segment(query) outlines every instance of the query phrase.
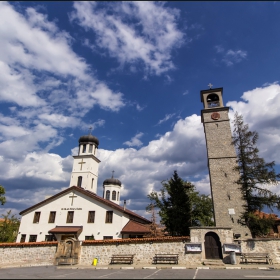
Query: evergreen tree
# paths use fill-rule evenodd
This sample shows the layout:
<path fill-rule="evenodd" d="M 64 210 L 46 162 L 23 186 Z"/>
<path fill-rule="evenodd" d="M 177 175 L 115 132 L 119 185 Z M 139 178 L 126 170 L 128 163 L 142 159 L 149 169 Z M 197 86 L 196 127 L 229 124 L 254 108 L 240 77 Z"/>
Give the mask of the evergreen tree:
<path fill-rule="evenodd" d="M 253 237 L 260 234 L 262 232 L 267 231 L 267 228 L 272 225 L 273 220 L 269 221 L 265 219 L 256 218 L 254 213 L 258 210 L 261 211 L 264 207 L 280 209 L 280 197 L 265 187 L 269 185 L 277 185 L 280 177 L 280 174 L 276 174 L 274 169 L 275 163 L 273 162 L 266 163 L 263 158 L 258 157 L 259 150 L 256 145 L 258 138 L 258 133 L 254 131 L 250 131 L 248 125 L 244 124 L 243 117 L 236 112 L 235 114 L 234 123 L 233 144 L 235 147 L 237 154 L 237 165 L 234 169 L 238 171 L 240 175 L 237 182 L 240 186 L 244 201 L 244 212 L 241 218 L 241 223 L 246 224 L 251 231 Z"/>
<path fill-rule="evenodd" d="M 4 195 L 5 195 L 5 190 L 3 186 L 1 184 L 0 187 L 0 201 L 1 205 L 4 205 L 6 201 L 6 199 Z"/>
<path fill-rule="evenodd" d="M 17 237 L 18 231 L 20 224 L 20 220 L 14 215 L 15 214 L 11 215 L 11 210 L 9 210 L 6 215 L 2 214 L 2 216 L 4 219 L 4 220 L 0 225 L 0 242 L 7 243 L 11 242 L 15 242 Z"/>
<path fill-rule="evenodd" d="M 174 236 L 186 236 L 190 234 L 189 226 L 206 225 L 213 225 L 213 219 L 212 202 L 210 198 L 204 195 L 200 196 L 198 192 L 195 191 L 195 187 L 190 182 L 184 181 L 179 177 L 175 170 L 173 176 L 167 181 L 162 181 L 162 188 L 159 195 L 157 192 L 153 192 L 148 195 L 151 203 L 146 209 L 151 211 L 151 207 L 155 207 L 159 208 L 159 215 L 161 218 L 161 222 L 165 227 L 165 231 Z"/>

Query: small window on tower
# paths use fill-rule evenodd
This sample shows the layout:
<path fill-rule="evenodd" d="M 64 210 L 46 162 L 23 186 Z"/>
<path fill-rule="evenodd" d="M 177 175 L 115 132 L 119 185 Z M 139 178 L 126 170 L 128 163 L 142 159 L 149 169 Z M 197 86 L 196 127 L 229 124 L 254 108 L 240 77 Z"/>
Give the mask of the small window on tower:
<path fill-rule="evenodd" d="M 207 97 L 207 100 L 208 108 L 217 107 L 219 107 L 220 106 L 219 97 L 217 94 L 211 93 L 213 94 L 209 94 Z"/>
<path fill-rule="evenodd" d="M 118 191 L 117 200 L 118 202 L 119 200 L 119 193 Z"/>
<path fill-rule="evenodd" d="M 109 200 L 110 200 L 110 191 L 108 189 L 106 192 L 106 199 Z"/>
<path fill-rule="evenodd" d="M 93 149 L 93 145 L 91 143 L 89 146 L 89 153 L 92 153 Z"/>
<path fill-rule="evenodd" d="M 112 200 L 116 200 L 116 191 L 113 191 L 112 194 Z"/>
<path fill-rule="evenodd" d="M 82 176 L 79 176 L 78 179 L 77 186 L 80 187 L 82 186 Z"/>
<path fill-rule="evenodd" d="M 86 145 L 84 143 L 82 152 L 85 153 L 86 153 Z"/>

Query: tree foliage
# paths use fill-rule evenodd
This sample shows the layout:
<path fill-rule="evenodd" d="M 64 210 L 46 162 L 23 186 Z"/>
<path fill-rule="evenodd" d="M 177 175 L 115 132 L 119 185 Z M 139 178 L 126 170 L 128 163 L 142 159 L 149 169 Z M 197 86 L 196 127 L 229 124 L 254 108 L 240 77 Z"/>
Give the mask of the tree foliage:
<path fill-rule="evenodd" d="M 234 123 L 233 144 L 235 147 L 237 154 L 237 165 L 235 168 L 240 174 L 239 178 L 237 182 L 240 186 L 244 201 L 244 212 L 241 218 L 241 222 L 249 227 L 253 236 L 255 236 L 260 233 L 266 231 L 267 225 L 272 223 L 264 218 L 258 219 L 254 214 L 257 210 L 261 211 L 265 206 L 272 210 L 275 208 L 280 209 L 280 197 L 276 194 L 269 190 L 269 186 L 273 185 L 277 185 L 280 177 L 280 174 L 276 174 L 274 168 L 275 164 L 273 161 L 268 163 L 258 156 L 259 151 L 256 145 L 258 138 L 258 133 L 254 131 L 250 131 L 248 125 L 244 124 L 243 117 L 236 112 L 235 114 Z"/>
<path fill-rule="evenodd" d="M 4 205 L 6 202 L 6 197 L 4 196 L 5 194 L 5 190 L 3 186 L 1 184 L 0 187 L 0 201 L 1 205 Z"/>
<path fill-rule="evenodd" d="M 151 202 L 146 209 L 149 210 L 153 207 L 159 208 L 159 215 L 161 219 L 161 223 L 165 226 L 165 231 L 174 236 L 186 236 L 190 234 L 189 226 L 206 225 L 213 225 L 213 219 L 212 202 L 210 198 L 204 195 L 200 196 L 198 192 L 195 191 L 195 186 L 189 182 L 182 180 L 178 175 L 176 170 L 173 175 L 168 181 L 162 181 L 162 187 L 159 193 L 155 192 L 151 192 L 148 196 Z"/>
<path fill-rule="evenodd" d="M 0 242 L 4 243 L 15 242 L 17 237 L 18 231 L 20 224 L 20 220 L 13 214 L 12 216 L 11 211 L 10 209 L 6 214 L 2 214 L 3 219 L 4 219 L 0 224 Z"/>

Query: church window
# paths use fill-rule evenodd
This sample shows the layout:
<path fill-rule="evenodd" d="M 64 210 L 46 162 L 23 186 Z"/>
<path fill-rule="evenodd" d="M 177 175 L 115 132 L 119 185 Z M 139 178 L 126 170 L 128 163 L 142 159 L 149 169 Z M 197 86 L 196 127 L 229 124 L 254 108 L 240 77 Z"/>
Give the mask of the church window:
<path fill-rule="evenodd" d="M 26 234 L 21 234 L 21 237 L 20 242 L 23 243 L 25 242 L 26 238 Z"/>
<path fill-rule="evenodd" d="M 95 217 L 95 211 L 89 211 L 88 214 L 88 223 L 94 223 Z"/>
<path fill-rule="evenodd" d="M 92 178 L 91 186 L 91 190 L 93 188 L 94 178 Z"/>
<path fill-rule="evenodd" d="M 40 217 L 40 213 L 42 212 L 35 212 L 34 215 L 33 223 L 39 223 Z"/>
<path fill-rule="evenodd" d="M 73 223 L 74 213 L 74 211 L 68 211 L 67 216 L 67 218 L 66 223 Z"/>
<path fill-rule="evenodd" d="M 80 187 L 82 186 L 82 176 L 79 176 L 78 179 L 77 186 Z"/>
<path fill-rule="evenodd" d="M 116 191 L 113 191 L 112 194 L 112 200 L 116 200 Z"/>
<path fill-rule="evenodd" d="M 117 200 L 118 202 L 119 200 L 119 193 L 118 191 Z"/>
<path fill-rule="evenodd" d="M 106 199 L 109 200 L 110 200 L 110 191 L 108 189 L 106 192 Z"/>
<path fill-rule="evenodd" d="M 103 236 L 103 240 L 109 239 L 113 239 L 113 236 Z"/>
<path fill-rule="evenodd" d="M 89 147 L 89 153 L 92 153 L 93 149 L 93 144 L 90 144 Z"/>
<path fill-rule="evenodd" d="M 45 240 L 46 242 L 57 241 L 54 235 L 52 234 L 48 235 L 45 235 Z"/>
<path fill-rule="evenodd" d="M 57 211 L 50 211 L 49 218 L 48 224 L 49 223 L 54 223 L 55 222 L 56 212 Z"/>
<path fill-rule="evenodd" d="M 105 223 L 112 223 L 113 221 L 113 211 L 108 211 L 107 210 L 106 215 Z"/>
<path fill-rule="evenodd" d="M 37 235 L 30 235 L 29 238 L 29 242 L 36 242 L 37 240 Z"/>
<path fill-rule="evenodd" d="M 86 153 L 86 145 L 84 143 L 82 152 L 85 153 Z"/>
<path fill-rule="evenodd" d="M 95 240 L 94 235 L 90 235 L 92 236 L 85 236 L 85 240 Z"/>

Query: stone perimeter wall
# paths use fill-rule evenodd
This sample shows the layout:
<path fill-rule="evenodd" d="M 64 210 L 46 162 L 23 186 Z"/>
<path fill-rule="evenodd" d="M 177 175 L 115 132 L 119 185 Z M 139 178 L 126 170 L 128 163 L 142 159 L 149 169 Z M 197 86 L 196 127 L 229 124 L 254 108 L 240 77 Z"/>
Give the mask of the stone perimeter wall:
<path fill-rule="evenodd" d="M 81 255 L 80 264 L 85 265 L 91 265 L 94 258 L 98 258 L 98 264 L 103 265 L 109 265 L 111 254 L 135 254 L 134 260 L 134 264 L 152 264 L 152 260 L 155 254 L 160 253 L 168 253 L 179 254 L 179 265 L 199 265 L 203 262 L 202 253 L 189 253 L 185 254 L 185 242 L 189 242 L 189 238 L 182 239 L 175 238 L 175 240 L 154 240 L 150 239 L 145 241 L 135 240 L 136 241 L 131 240 L 124 242 L 123 240 L 107 242 L 91 241 L 83 242 L 81 248 Z M 0 244 L 0 266 L 6 267 L 21 266 L 52 265 L 54 262 L 54 258 L 57 247 L 57 242 L 49 242 L 49 244 L 39 242 L 30 245 L 30 243 L 22 244 L 16 243 L 6 244 Z M 275 265 L 280 263 L 280 239 L 251 239 L 241 241 L 242 252 L 269 252 Z M 240 257 L 237 253 L 237 260 L 239 264 Z"/>
<path fill-rule="evenodd" d="M 0 267 L 3 266 L 7 267 L 8 266 L 25 266 L 46 265 L 53 265 L 54 261 L 54 257 L 57 249 L 57 242 L 37 242 L 35 243 L 0 243 Z"/>

